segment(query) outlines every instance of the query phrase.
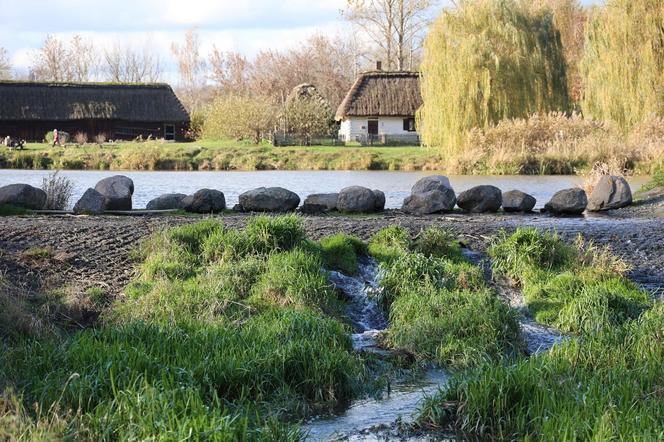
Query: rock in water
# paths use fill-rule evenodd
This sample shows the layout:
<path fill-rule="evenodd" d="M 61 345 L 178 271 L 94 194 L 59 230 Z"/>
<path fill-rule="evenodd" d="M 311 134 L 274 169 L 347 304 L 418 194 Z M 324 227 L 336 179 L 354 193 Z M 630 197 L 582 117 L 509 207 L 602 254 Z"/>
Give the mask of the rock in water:
<path fill-rule="evenodd" d="M 535 206 L 536 200 L 534 197 L 519 190 L 514 190 L 502 193 L 502 204 L 504 212 L 531 212 Z"/>
<path fill-rule="evenodd" d="M 431 214 L 452 211 L 456 203 L 456 197 L 453 190 L 442 186 L 442 190 L 436 189 L 422 193 L 416 193 L 406 198 L 403 203 L 402 210 L 407 213 L 421 215 Z"/>
<path fill-rule="evenodd" d="M 217 190 L 209 189 L 202 189 L 189 196 L 188 196 L 182 200 L 182 205 L 185 211 L 193 213 L 209 214 L 210 213 L 218 213 L 224 210 L 226 206 L 225 201 L 225 197 L 223 193 Z"/>
<path fill-rule="evenodd" d="M 328 193 L 326 194 L 314 194 L 307 196 L 304 202 L 304 205 L 314 205 L 325 206 L 326 210 L 336 210 L 339 193 Z"/>
<path fill-rule="evenodd" d="M 587 209 L 594 212 L 611 210 L 629 206 L 632 202 L 632 193 L 629 184 L 623 177 L 611 176 L 602 176 L 590 196 Z"/>
<path fill-rule="evenodd" d="M 295 193 L 289 190 L 279 187 L 273 187 L 269 188 L 261 187 L 244 193 L 239 196 L 239 203 L 242 207 L 244 211 L 271 212 L 287 212 L 295 210 L 298 206 L 300 202 L 300 197 Z"/>
<path fill-rule="evenodd" d="M 342 189 L 340 193 L 337 204 L 337 209 L 342 212 L 351 213 L 373 213 L 376 209 L 376 194 L 370 189 L 359 186 L 352 186 Z"/>
<path fill-rule="evenodd" d="M 384 210 L 386 202 L 386 197 L 384 193 L 380 190 L 374 189 L 373 191 L 375 198 L 375 205 L 374 207 L 375 211 L 380 212 Z"/>
<path fill-rule="evenodd" d="M 101 180 L 96 185 L 94 189 L 105 197 L 105 210 L 109 211 L 112 210 L 132 210 L 132 196 L 134 192 L 134 184 L 132 180 L 125 176 L 113 176 Z"/>
<path fill-rule="evenodd" d="M 46 204 L 47 199 L 47 195 L 42 189 L 36 188 L 27 184 L 12 184 L 6 186 L 0 187 L 0 204 L 9 204 L 31 210 L 42 210 Z"/>
<path fill-rule="evenodd" d="M 73 211 L 76 214 L 99 214 L 103 213 L 106 199 L 103 195 L 94 189 L 89 188 L 77 202 L 74 206 Z"/>
<path fill-rule="evenodd" d="M 502 204 L 502 194 L 501 190 L 494 186 L 488 185 L 480 185 L 463 192 L 458 196 L 457 205 L 464 210 L 473 213 L 477 213 L 494 212 L 498 211 Z"/>
<path fill-rule="evenodd" d="M 425 193 L 434 190 L 443 190 L 443 188 L 453 189 L 448 178 L 444 176 L 440 175 L 436 175 L 423 178 L 417 181 L 411 190 L 411 194 Z"/>
<path fill-rule="evenodd" d="M 183 209 L 183 201 L 188 195 L 177 193 L 163 194 L 147 203 L 146 210 L 162 210 Z"/>
<path fill-rule="evenodd" d="M 553 213 L 554 214 L 580 215 L 584 212 L 587 206 L 588 202 L 586 194 L 584 190 L 579 188 L 572 188 L 559 191 L 552 198 L 545 206 L 544 211 Z"/>

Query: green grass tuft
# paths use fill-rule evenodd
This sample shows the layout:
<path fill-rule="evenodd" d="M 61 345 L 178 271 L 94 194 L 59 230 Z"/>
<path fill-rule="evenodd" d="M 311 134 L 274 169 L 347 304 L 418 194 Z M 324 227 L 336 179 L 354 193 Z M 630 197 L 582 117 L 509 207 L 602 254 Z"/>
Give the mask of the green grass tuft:
<path fill-rule="evenodd" d="M 359 255 L 366 255 L 368 252 L 367 246 L 358 238 L 348 235 L 342 233 L 324 238 L 319 240 L 324 267 L 329 270 L 335 270 L 348 275 L 356 275 L 358 268 L 357 260 Z"/>
<path fill-rule="evenodd" d="M 471 372 L 454 377 L 446 390 L 425 402 L 419 416 L 420 425 L 431 428 L 451 428 L 468 434 L 469 438 L 487 440 L 660 440 L 664 434 L 662 419 L 664 412 L 662 383 L 664 369 L 664 305 L 659 304 L 637 320 L 628 321 L 619 326 L 604 328 L 581 339 L 572 339 L 554 348 L 549 352 L 513 363 L 485 364 Z"/>
<path fill-rule="evenodd" d="M 389 262 L 395 260 L 404 255 L 408 252 L 411 246 L 410 236 L 408 230 L 400 226 L 394 225 L 382 229 L 372 236 L 368 245 L 368 251 L 374 258 L 380 262 Z"/>
<path fill-rule="evenodd" d="M 521 228 L 509 237 L 505 235 L 489 249 L 496 273 L 506 275 L 520 283 L 528 308 L 537 321 L 571 333 L 591 333 L 605 327 L 618 325 L 628 320 L 637 318 L 651 303 L 650 295 L 619 274 L 624 270 L 624 263 L 614 257 L 606 250 L 578 240 L 575 247 L 566 244 L 554 234 Z"/>

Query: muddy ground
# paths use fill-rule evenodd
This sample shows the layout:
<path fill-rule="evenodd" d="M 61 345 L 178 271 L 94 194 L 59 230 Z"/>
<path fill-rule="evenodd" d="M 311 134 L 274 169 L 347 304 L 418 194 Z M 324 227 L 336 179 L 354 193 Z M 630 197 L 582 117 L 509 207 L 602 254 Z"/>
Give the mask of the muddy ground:
<path fill-rule="evenodd" d="M 201 220 L 203 216 L 163 216 L 122 217 L 102 216 L 20 216 L 0 217 L 0 277 L 14 286 L 22 287 L 32 292 L 42 292 L 64 287 L 70 290 L 81 292 L 96 285 L 112 296 L 119 294 L 135 274 L 135 264 L 131 259 L 130 253 L 143 238 L 160 229 Z M 574 218 L 556 218 L 541 214 L 521 215 L 496 214 L 488 215 L 453 214 L 425 216 L 408 216 L 396 210 L 373 216 L 350 216 L 332 215 L 303 218 L 308 235 L 313 239 L 340 232 L 356 235 L 365 240 L 382 227 L 398 224 L 408 228 L 413 234 L 430 225 L 438 225 L 450 228 L 458 233 L 460 240 L 474 250 L 483 251 L 500 230 L 511 231 L 522 225 L 557 231 L 567 240 L 571 241 L 579 234 L 609 248 L 633 266 L 630 277 L 657 294 L 664 294 L 664 218 L 662 214 L 662 200 L 652 204 L 616 211 L 608 215 L 596 215 Z M 233 214 L 218 216 L 227 226 L 242 227 L 250 215 Z"/>

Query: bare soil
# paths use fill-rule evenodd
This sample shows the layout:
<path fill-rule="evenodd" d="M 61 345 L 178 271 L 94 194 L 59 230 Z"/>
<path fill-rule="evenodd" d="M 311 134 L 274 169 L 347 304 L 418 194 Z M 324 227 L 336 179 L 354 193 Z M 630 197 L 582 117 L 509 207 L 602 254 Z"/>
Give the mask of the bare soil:
<path fill-rule="evenodd" d="M 112 296 L 119 294 L 135 275 L 135 265 L 129 254 L 143 238 L 160 229 L 201 220 L 203 216 L 147 216 L 143 217 L 85 216 L 13 216 L 0 218 L 0 276 L 13 285 L 22 287 L 32 292 L 41 292 L 61 287 L 80 292 L 94 286 L 99 287 Z M 482 252 L 500 230 L 512 231 L 521 225 L 556 231 L 565 239 L 571 241 L 579 234 L 599 244 L 608 245 L 612 251 L 632 265 L 631 277 L 658 295 L 664 292 L 664 219 L 641 209 L 630 209 L 634 212 L 619 211 L 611 215 L 597 215 L 575 218 L 555 218 L 540 214 L 524 215 L 495 214 L 491 215 L 470 215 L 460 214 L 421 216 L 408 216 L 396 210 L 373 216 L 345 216 L 337 215 L 304 217 L 304 224 L 309 236 L 314 239 L 341 232 L 355 235 L 365 240 L 382 227 L 395 224 L 407 227 L 414 236 L 427 226 L 436 225 L 447 227 L 458 233 L 460 241 L 472 249 Z M 218 220 L 231 227 L 242 227 L 250 216 L 245 214 L 219 215 Z"/>

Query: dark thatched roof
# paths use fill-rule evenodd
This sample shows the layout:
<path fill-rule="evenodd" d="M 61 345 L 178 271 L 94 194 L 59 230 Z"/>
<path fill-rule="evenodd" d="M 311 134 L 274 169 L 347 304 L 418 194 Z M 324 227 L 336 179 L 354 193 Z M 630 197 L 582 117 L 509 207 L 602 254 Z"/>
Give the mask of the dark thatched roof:
<path fill-rule="evenodd" d="M 2 81 L 0 85 L 0 121 L 63 121 L 88 119 L 119 120 L 142 122 L 189 122 L 189 115 L 168 84 L 114 84 L 92 83 L 51 83 Z"/>
<path fill-rule="evenodd" d="M 419 72 L 393 72 L 373 71 L 362 73 L 358 78 L 339 107 L 336 116 L 337 121 L 350 116 L 414 116 L 416 112 L 422 105 L 422 101 L 419 83 Z"/>

